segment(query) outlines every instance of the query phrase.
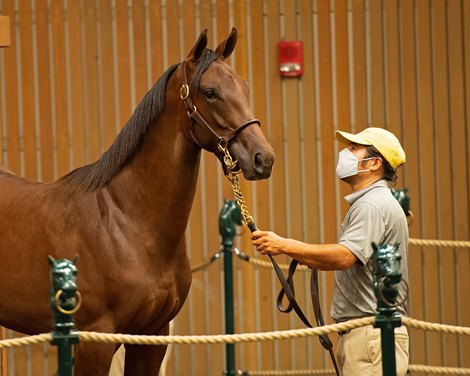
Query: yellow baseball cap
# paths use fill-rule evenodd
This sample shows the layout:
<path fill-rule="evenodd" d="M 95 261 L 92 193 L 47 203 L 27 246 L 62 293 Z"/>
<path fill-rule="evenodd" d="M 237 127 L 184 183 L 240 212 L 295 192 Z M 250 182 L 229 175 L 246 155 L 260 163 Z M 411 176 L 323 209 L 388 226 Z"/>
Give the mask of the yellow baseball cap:
<path fill-rule="evenodd" d="M 341 143 L 349 145 L 351 143 L 356 143 L 362 145 L 373 145 L 380 153 L 390 164 L 394 169 L 405 163 L 406 159 L 405 153 L 397 137 L 392 133 L 382 128 L 370 127 L 356 134 L 353 134 L 342 131 L 336 131 L 336 137 Z"/>

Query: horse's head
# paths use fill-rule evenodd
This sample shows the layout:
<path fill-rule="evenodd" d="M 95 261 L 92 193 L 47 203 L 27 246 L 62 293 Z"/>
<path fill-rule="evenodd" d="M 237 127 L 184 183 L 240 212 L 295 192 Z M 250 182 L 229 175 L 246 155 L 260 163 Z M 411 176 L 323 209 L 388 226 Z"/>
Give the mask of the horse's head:
<path fill-rule="evenodd" d="M 255 119 L 249 105 L 248 90 L 248 85 L 232 67 L 224 61 L 232 54 L 237 38 L 236 28 L 230 34 L 214 51 L 206 49 L 207 41 L 207 31 L 203 32 L 187 57 L 180 66 L 181 87 L 180 96 L 184 103 L 189 117 L 188 135 L 195 144 L 217 155 L 225 168 L 227 160 L 232 156 L 239 164 L 235 167 L 241 169 L 246 179 L 253 180 L 266 178 L 270 176 L 274 159 L 274 152 L 261 131 L 259 121 Z"/>

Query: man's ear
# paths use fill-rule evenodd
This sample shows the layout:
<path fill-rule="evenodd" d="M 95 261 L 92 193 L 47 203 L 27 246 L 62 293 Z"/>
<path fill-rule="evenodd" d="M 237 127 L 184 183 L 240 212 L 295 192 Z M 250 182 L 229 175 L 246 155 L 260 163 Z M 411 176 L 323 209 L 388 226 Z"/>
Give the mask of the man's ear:
<path fill-rule="evenodd" d="M 380 169 L 383 165 L 383 161 L 382 157 L 377 157 L 372 160 L 373 163 L 370 167 L 369 166 L 370 170 L 374 171 Z"/>

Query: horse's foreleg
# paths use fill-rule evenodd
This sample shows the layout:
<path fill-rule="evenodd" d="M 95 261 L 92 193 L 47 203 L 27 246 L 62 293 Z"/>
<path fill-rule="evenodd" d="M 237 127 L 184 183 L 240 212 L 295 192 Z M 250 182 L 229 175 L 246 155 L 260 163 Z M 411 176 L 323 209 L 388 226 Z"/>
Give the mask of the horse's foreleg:
<path fill-rule="evenodd" d="M 124 376 L 157 376 L 166 351 L 166 346 L 135 345 L 125 345 L 125 369 Z"/>
<path fill-rule="evenodd" d="M 164 358 L 167 346 L 131 345 L 125 344 L 125 369 L 124 376 L 157 376 Z M 161 335 L 168 335 L 168 325 L 163 332 L 158 333 Z"/>
<path fill-rule="evenodd" d="M 85 343 L 81 342 L 78 346 L 75 356 L 74 365 L 74 376 L 108 376 L 110 366 L 115 349 L 115 344 L 109 344 Z"/>

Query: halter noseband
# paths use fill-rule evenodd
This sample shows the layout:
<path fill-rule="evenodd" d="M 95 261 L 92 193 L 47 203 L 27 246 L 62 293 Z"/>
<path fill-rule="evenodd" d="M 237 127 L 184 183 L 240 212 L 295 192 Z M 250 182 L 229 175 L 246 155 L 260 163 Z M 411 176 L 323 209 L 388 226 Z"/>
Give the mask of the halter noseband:
<path fill-rule="evenodd" d="M 260 127 L 260 121 L 254 118 L 245 122 L 242 125 L 225 136 L 220 136 L 207 122 L 197 110 L 196 106 L 192 102 L 186 75 L 185 62 L 184 60 L 181 64 L 182 80 L 182 85 L 180 89 L 180 96 L 186 108 L 188 117 L 200 125 L 208 129 L 217 139 L 219 150 L 226 154 L 225 151 L 230 141 L 240 132 L 247 127 L 253 124 L 258 124 Z M 202 146 L 195 137 L 194 132 L 194 123 L 190 128 L 190 136 L 195 144 L 196 144 L 202 148 Z"/>

